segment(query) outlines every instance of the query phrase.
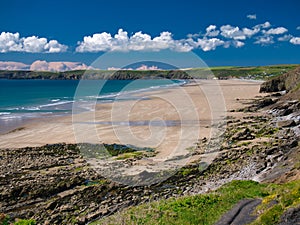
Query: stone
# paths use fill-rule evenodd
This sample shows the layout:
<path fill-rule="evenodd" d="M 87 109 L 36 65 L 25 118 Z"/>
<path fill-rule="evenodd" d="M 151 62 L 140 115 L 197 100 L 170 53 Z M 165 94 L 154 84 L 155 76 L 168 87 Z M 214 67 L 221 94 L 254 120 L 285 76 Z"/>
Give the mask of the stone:
<path fill-rule="evenodd" d="M 287 127 L 291 127 L 296 126 L 296 124 L 294 120 L 281 120 L 283 121 L 278 121 L 277 123 L 277 127 L 283 127 L 283 128 Z"/>

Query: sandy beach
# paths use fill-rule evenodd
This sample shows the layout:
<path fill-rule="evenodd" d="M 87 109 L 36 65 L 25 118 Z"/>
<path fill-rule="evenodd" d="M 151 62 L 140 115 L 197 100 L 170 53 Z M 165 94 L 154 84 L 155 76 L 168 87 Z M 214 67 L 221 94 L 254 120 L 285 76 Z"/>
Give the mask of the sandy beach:
<path fill-rule="evenodd" d="M 211 124 L 221 122 L 230 110 L 236 109 L 242 106 L 247 100 L 252 99 L 259 95 L 259 90 L 260 82 L 236 80 L 216 81 L 211 81 L 201 80 L 196 83 L 191 83 L 185 86 L 148 92 L 137 93 L 143 100 L 117 101 L 113 103 L 100 104 L 96 105 L 94 112 L 83 113 L 71 116 L 59 117 L 43 119 L 37 119 L 28 123 L 23 126 L 24 129 L 17 130 L 6 134 L 0 135 L 0 144 L 1 148 L 21 147 L 30 146 L 40 146 L 45 144 L 62 143 L 79 143 L 83 142 L 96 143 L 113 143 L 128 144 L 143 147 L 153 147 L 159 152 L 158 157 L 164 157 L 170 154 L 176 147 L 181 148 L 185 148 L 194 143 L 197 139 L 211 136 Z"/>

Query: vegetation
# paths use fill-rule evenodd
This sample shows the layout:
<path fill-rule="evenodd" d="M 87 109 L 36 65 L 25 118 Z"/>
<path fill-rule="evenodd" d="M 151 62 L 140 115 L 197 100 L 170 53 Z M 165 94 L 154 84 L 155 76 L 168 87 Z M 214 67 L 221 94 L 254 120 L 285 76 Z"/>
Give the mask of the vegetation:
<path fill-rule="evenodd" d="M 300 205 L 300 181 L 295 181 L 281 185 L 269 184 L 262 184 L 252 181 L 231 181 L 212 193 L 179 198 L 173 199 L 163 200 L 129 208 L 122 212 L 92 223 L 93 225 L 100 224 L 149 224 L 188 224 L 214 224 L 222 215 L 233 207 L 236 203 L 245 198 L 250 199 L 259 198 L 263 199 L 262 204 L 256 209 L 259 216 L 253 225 L 260 224 L 274 224 L 279 221 L 280 217 L 286 209 Z M 270 205 L 270 201 L 277 201 L 277 204 Z"/>
<path fill-rule="evenodd" d="M 250 225 L 256 225 L 265 224 L 267 225 L 276 224 L 279 220 L 282 214 L 288 209 L 292 207 L 300 207 L 300 180 L 288 183 L 281 185 L 270 185 L 270 195 L 264 198 L 261 205 L 257 207 L 257 212 L 259 215 L 258 219 Z"/>
<path fill-rule="evenodd" d="M 36 225 L 36 222 L 33 220 L 18 220 L 18 221 L 13 224 L 15 225 Z"/>
<path fill-rule="evenodd" d="M 79 70 L 60 72 L 38 71 L 0 71 L 0 79 L 57 79 L 61 80 L 70 79 L 76 80 L 81 79 L 84 75 L 84 79 L 110 79 L 127 80 L 145 78 L 155 78 L 178 79 L 189 79 L 194 78 L 203 79 L 217 77 L 221 79 L 225 79 L 234 77 L 236 78 L 259 79 L 266 79 L 280 75 L 292 70 L 300 65 L 275 65 L 273 66 L 242 67 L 235 67 L 231 66 L 225 67 L 198 68 L 185 70 L 154 70 L 150 71 L 124 70 L 115 71 L 101 70 Z"/>
<path fill-rule="evenodd" d="M 143 155 L 142 151 L 143 152 L 149 153 L 150 156 L 150 153 L 154 154 L 154 149 L 150 148 L 141 148 L 134 146 L 127 145 L 113 144 L 92 144 L 84 143 L 86 144 L 82 144 L 78 145 L 81 154 L 82 154 L 87 158 L 103 158 L 112 157 L 122 155 L 126 158 L 131 158 L 128 156 L 136 156 Z M 121 160 L 122 156 L 120 156 L 119 160 L 120 158 Z"/>
<path fill-rule="evenodd" d="M 21 219 L 16 221 L 17 222 L 12 222 L 10 221 L 10 217 L 4 214 L 0 213 L 0 225 L 36 225 L 36 221 L 31 219 L 29 220 L 25 220 Z"/>

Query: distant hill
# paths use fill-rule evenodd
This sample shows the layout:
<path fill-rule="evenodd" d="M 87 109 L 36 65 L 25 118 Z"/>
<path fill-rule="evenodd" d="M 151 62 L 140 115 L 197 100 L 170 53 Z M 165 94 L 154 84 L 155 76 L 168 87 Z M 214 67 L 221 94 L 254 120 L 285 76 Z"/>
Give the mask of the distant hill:
<path fill-rule="evenodd" d="M 117 70 L 113 71 L 109 70 L 76 70 L 60 72 L 39 71 L 19 70 L 4 70 L 0 71 L 0 79 L 46 79 L 69 80 L 78 80 L 83 78 L 86 79 L 116 79 L 121 80 L 130 79 L 153 78 L 180 79 L 210 79 L 214 77 L 221 79 L 239 78 L 248 79 L 267 79 L 279 76 L 288 72 L 300 66 L 300 65 L 275 65 L 271 66 L 243 67 L 222 67 L 200 68 L 187 69 L 183 70 L 178 69 L 166 70 Z M 138 66 L 137 64 L 132 66 Z"/>

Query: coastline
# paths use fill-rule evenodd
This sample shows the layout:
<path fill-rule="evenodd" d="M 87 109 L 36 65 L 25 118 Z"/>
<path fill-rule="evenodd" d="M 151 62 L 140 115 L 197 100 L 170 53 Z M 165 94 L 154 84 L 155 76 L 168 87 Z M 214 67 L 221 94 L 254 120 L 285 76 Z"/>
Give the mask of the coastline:
<path fill-rule="evenodd" d="M 95 167 L 82 151 L 87 150 L 99 149 L 100 145 L 82 144 L 70 144 L 58 143 L 37 147 L 33 147 L 1 149 L 2 171 L 1 177 L 4 184 L 2 190 L 6 199 L 2 205 L 2 211 L 13 219 L 18 218 L 29 218 L 49 224 L 86 224 L 96 220 L 95 224 L 102 224 L 106 217 L 111 221 L 116 216 L 122 218 L 130 206 L 142 205 L 157 200 L 164 203 L 166 199 L 177 202 L 193 196 L 202 197 L 201 193 L 207 193 L 218 192 L 220 186 L 230 185 L 239 193 L 243 192 L 245 196 L 239 196 L 239 200 L 249 197 L 249 184 L 260 186 L 259 182 L 285 182 L 292 182 L 299 177 L 297 137 L 289 131 L 300 126 L 288 123 L 293 127 L 286 127 L 287 123 L 282 123 L 280 130 L 274 122 L 278 118 L 268 115 L 270 98 L 273 103 L 285 100 L 277 95 L 258 94 L 258 86 L 253 83 L 237 81 L 221 81 L 220 86 L 224 92 L 223 96 L 226 102 L 226 122 L 227 126 L 219 150 L 211 152 L 204 150 L 212 147 L 205 138 L 198 140 L 196 149 L 192 150 L 190 155 L 197 159 L 180 167 L 170 167 L 179 164 L 182 158 L 168 159 L 168 152 L 162 150 L 155 155 L 150 149 L 149 155 L 145 155 L 135 158 L 124 158 L 124 145 L 106 144 L 107 150 L 122 149 L 115 157 L 96 158 L 99 167 Z M 171 95 L 177 99 L 180 93 L 180 87 L 166 90 L 147 93 L 149 99 L 136 102 L 132 108 L 129 101 L 121 101 L 114 104 L 98 104 L 94 121 L 86 121 L 89 115 L 83 113 L 78 117 L 82 120 L 88 139 L 91 127 L 95 127 L 108 137 L 113 138 L 109 135 L 109 128 L 120 129 L 126 125 L 119 122 L 116 117 L 111 117 L 114 107 L 121 107 L 124 114 L 127 105 L 131 109 L 129 118 L 131 131 L 137 135 L 145 135 L 147 130 L 160 132 L 161 123 L 153 123 L 140 124 L 142 118 L 145 121 L 158 115 L 167 120 L 176 116 L 168 107 L 165 102 L 160 102 L 158 96 L 171 100 Z M 60 119 L 51 123 L 43 121 L 49 130 L 43 134 L 49 142 L 51 134 L 61 135 L 62 139 L 67 137 L 64 133 L 67 129 L 69 121 Z M 200 105 L 195 105 L 201 114 L 209 117 L 209 113 L 205 109 L 204 94 L 199 96 L 195 90 L 198 86 L 189 85 L 183 89 Z M 291 114 L 297 113 L 299 101 L 291 101 L 283 107 L 293 110 Z M 41 121 L 37 121 L 33 126 L 17 132 L 26 136 L 26 129 L 41 131 Z M 174 135 L 179 126 L 166 126 L 167 131 Z M 174 136 L 167 136 L 168 148 L 172 148 Z M 217 84 L 205 81 L 197 84 L 199 85 L 212 86 Z M 159 165 L 159 155 L 164 157 L 166 166 Z M 276 195 L 264 192 L 263 201 Z M 219 215 L 218 218 L 237 203 L 230 198 L 231 206 Z M 111 118 L 114 123 L 102 123 L 105 118 Z M 112 169 L 110 174 L 105 171 L 106 167 Z M 201 123 L 197 123 L 202 129 L 207 127 Z M 36 133 L 36 141 L 43 135 Z M 246 184 L 246 189 L 240 189 L 242 184 Z M 58 125 L 53 133 L 54 125 Z M 153 130 L 156 126 L 160 129 Z M 56 136 L 57 141 L 61 136 Z M 103 164 L 99 166 L 102 159 Z"/>
<path fill-rule="evenodd" d="M 201 120 L 201 138 L 209 135 L 210 115 L 209 108 L 206 97 L 203 93 L 199 92 L 199 84 L 191 83 L 183 86 L 146 92 L 136 93 L 135 96 L 142 97 L 147 97 L 148 100 L 137 101 L 140 103 L 136 105 L 128 118 L 133 121 L 142 120 L 150 120 L 156 117 L 166 114 L 164 120 L 178 120 L 178 115 L 172 110 L 167 113 L 166 102 L 153 98 L 156 96 L 167 99 L 177 95 L 179 90 L 186 92 L 191 98 L 197 109 Z M 51 118 L 43 118 L 34 119 L 22 125 L 25 129 L 6 134 L 0 135 L 0 146 L 4 148 L 34 146 L 40 146 L 46 144 L 65 142 L 68 143 L 76 143 L 72 122 L 72 114 L 66 116 Z M 260 82 L 251 82 L 239 80 L 218 81 L 223 92 L 223 96 L 226 104 L 227 111 L 233 110 L 243 106 L 243 101 L 255 98 L 258 94 Z M 84 116 L 92 113 L 96 115 L 97 121 L 111 121 L 111 110 L 113 106 L 121 109 L 133 101 L 127 101 L 116 101 L 113 103 L 97 104 L 96 112 L 89 112 L 81 113 L 80 116 Z M 102 141 L 106 143 L 118 143 L 111 125 L 103 124 L 98 126 Z M 137 135 L 146 136 L 145 127 L 141 126 L 134 126 L 133 130 Z M 172 133 L 176 133 L 176 127 L 167 127 Z M 200 80 L 200 85 L 205 85 L 205 83 L 210 81 Z M 96 143 L 101 142 L 97 139 Z"/>

